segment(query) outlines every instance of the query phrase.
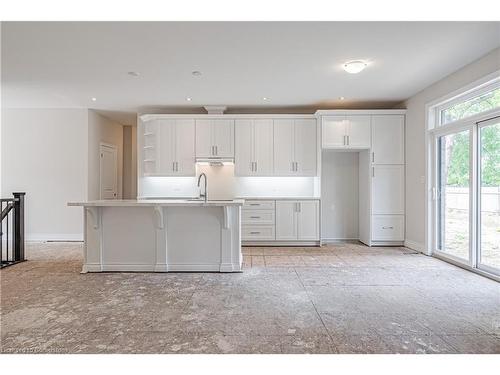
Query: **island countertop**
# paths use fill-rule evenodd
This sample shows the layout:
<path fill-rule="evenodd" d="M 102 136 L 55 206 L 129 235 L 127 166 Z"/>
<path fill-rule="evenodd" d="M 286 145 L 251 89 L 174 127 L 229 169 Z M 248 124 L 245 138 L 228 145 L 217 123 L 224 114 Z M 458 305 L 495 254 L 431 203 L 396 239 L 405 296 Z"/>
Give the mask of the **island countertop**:
<path fill-rule="evenodd" d="M 157 200 L 151 199 L 138 199 L 124 200 L 116 199 L 114 200 L 97 200 L 78 202 L 68 202 L 68 206 L 99 207 L 145 207 L 168 206 L 193 206 L 197 207 L 202 206 L 241 206 L 245 203 L 243 199 L 225 200 L 207 200 L 207 201 L 195 199 L 161 199 Z"/>

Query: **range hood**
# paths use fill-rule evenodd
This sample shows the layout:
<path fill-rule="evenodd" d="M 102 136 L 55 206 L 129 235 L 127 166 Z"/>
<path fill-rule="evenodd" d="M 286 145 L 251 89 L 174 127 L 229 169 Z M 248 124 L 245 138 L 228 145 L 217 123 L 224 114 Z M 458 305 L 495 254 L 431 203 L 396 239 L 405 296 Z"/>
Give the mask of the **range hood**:
<path fill-rule="evenodd" d="M 194 160 L 198 163 L 208 164 L 211 166 L 220 166 L 228 164 L 234 164 L 234 158 L 228 157 L 198 157 Z"/>

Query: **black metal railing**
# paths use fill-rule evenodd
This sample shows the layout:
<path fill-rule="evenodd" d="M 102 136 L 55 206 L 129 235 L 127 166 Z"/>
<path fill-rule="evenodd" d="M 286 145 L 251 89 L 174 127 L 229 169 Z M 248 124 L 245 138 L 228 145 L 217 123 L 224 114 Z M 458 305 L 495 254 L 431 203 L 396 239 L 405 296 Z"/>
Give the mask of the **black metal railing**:
<path fill-rule="evenodd" d="M 0 211 L 1 215 L 0 226 L 0 268 L 2 268 L 25 260 L 24 249 L 25 242 L 24 237 L 24 202 L 25 192 L 17 192 L 13 194 L 13 198 L 0 199 Z"/>

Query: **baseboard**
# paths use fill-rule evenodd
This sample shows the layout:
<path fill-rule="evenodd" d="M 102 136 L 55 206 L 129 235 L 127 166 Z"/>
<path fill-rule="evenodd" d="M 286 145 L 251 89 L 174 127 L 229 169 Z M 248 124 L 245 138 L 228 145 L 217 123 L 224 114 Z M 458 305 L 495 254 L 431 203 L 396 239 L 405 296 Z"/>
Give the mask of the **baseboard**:
<path fill-rule="evenodd" d="M 411 249 L 419 252 L 424 254 L 428 254 L 427 253 L 425 250 L 425 246 L 422 244 L 414 241 L 406 240 L 404 242 L 404 246 Z"/>
<path fill-rule="evenodd" d="M 256 247 L 260 246 L 273 247 L 303 247 L 301 246 L 310 247 L 315 247 L 320 246 L 320 241 L 242 241 L 242 246 L 252 246 Z"/>
<path fill-rule="evenodd" d="M 36 233 L 27 233 L 25 239 L 28 242 L 33 242 L 56 241 L 84 241 L 83 234 L 79 233 L 73 234 L 56 234 Z"/>

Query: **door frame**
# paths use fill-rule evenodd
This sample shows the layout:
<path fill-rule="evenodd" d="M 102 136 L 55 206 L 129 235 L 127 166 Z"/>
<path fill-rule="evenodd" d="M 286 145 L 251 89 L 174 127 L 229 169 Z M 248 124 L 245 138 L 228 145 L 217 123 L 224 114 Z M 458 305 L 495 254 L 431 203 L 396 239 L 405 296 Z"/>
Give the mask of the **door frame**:
<path fill-rule="evenodd" d="M 479 132 L 480 128 L 491 124 L 494 119 L 500 118 L 500 110 L 495 110 L 461 121 L 446 126 L 438 127 L 430 131 L 430 143 L 429 147 L 430 151 L 431 184 L 431 204 L 430 211 L 431 215 L 429 219 L 430 241 L 431 245 L 430 254 L 459 266 L 463 267 L 494 279 L 500 282 L 500 273 L 498 269 L 481 263 L 480 234 L 480 174 L 480 145 Z M 469 130 L 469 249 L 469 258 L 466 262 L 461 258 L 454 256 L 438 249 L 438 226 L 439 226 L 437 205 L 439 204 L 438 177 L 439 170 L 438 165 L 439 160 L 437 156 L 437 145 L 439 137 L 460 132 L 465 130 Z"/>
<path fill-rule="evenodd" d="M 102 173 L 103 169 L 102 160 L 103 159 L 101 155 L 103 150 L 103 147 L 107 148 L 112 149 L 115 155 L 116 163 L 115 162 L 116 169 L 115 178 L 116 194 L 114 199 L 118 199 L 119 197 L 118 178 L 118 149 L 116 145 L 109 143 L 104 142 L 100 142 L 99 145 L 99 199 L 103 199 L 102 194 Z"/>

